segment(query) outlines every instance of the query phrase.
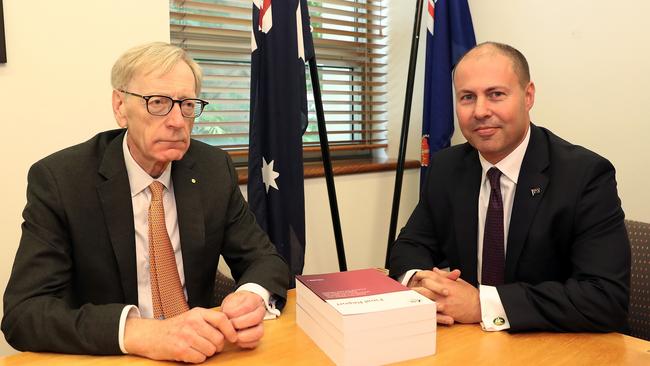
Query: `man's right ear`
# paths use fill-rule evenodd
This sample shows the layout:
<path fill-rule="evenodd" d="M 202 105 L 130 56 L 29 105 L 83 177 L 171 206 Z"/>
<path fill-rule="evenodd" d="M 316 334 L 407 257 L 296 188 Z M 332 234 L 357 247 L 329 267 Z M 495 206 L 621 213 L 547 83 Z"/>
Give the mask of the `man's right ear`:
<path fill-rule="evenodd" d="M 128 128 L 128 120 L 126 114 L 125 95 L 117 90 L 113 90 L 112 95 L 112 109 L 117 123 L 120 127 L 124 128 Z"/>

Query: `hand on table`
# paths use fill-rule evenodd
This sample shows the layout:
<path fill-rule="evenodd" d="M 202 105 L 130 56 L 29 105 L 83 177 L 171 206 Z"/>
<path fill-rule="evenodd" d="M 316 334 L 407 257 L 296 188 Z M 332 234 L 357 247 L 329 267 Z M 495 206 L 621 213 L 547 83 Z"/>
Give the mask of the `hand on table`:
<path fill-rule="evenodd" d="M 419 271 L 415 273 L 409 281 L 408 286 L 426 297 L 437 302 L 437 319 L 438 323 L 450 325 L 455 322 L 466 323 L 477 323 L 481 321 L 481 314 L 479 292 L 477 288 L 460 278 L 461 271 L 457 269 L 450 272 L 442 271 L 435 267 L 430 271 Z"/>
<path fill-rule="evenodd" d="M 128 353 L 142 356 L 156 360 L 170 360 L 194 363 L 201 363 L 211 356 L 222 351 L 226 341 L 237 344 L 240 348 L 255 348 L 264 334 L 263 321 L 266 310 L 263 300 L 259 295 L 246 291 L 239 291 L 228 295 L 223 301 L 220 312 L 203 308 L 194 308 L 175 317 L 163 320 L 132 318 L 128 318 L 125 325 L 124 342 L 125 349 Z"/>
<path fill-rule="evenodd" d="M 222 312 L 228 317 L 237 334 L 237 345 L 242 348 L 255 348 L 264 334 L 263 321 L 266 311 L 264 300 L 258 295 L 252 292 L 246 291 L 240 291 L 229 294 L 223 301 L 221 307 Z"/>
<path fill-rule="evenodd" d="M 223 349 L 225 340 L 233 343 L 238 342 L 238 334 L 225 313 L 197 307 L 175 317 L 163 320 L 135 318 L 128 318 L 125 325 L 124 346 L 128 353 L 142 356 L 156 360 L 170 360 L 194 363 L 199 363 Z"/>

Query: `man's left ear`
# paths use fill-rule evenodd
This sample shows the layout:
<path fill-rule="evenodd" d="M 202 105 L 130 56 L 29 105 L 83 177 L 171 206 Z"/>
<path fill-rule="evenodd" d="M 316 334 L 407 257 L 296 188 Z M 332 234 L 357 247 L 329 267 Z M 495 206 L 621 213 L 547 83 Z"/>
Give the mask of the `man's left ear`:
<path fill-rule="evenodd" d="M 525 100 L 526 110 L 529 111 L 533 107 L 535 98 L 535 86 L 533 82 L 529 82 L 525 89 Z"/>

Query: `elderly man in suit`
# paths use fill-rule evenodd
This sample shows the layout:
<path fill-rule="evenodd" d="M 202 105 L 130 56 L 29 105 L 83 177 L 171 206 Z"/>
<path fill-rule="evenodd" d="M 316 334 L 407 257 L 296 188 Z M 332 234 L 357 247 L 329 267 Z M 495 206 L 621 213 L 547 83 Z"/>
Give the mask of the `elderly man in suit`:
<path fill-rule="evenodd" d="M 442 151 L 433 156 L 419 202 L 395 243 L 390 256 L 390 271 L 392 276 L 437 302 L 438 321 L 443 324 L 480 322 L 485 330 L 620 331 L 626 328 L 629 297 L 630 249 L 616 187 L 615 170 L 609 161 L 586 149 L 566 142 L 547 130 L 531 123 L 529 113 L 534 103 L 535 87 L 530 79 L 527 61 L 519 51 L 507 45 L 495 43 L 484 43 L 469 51 L 457 64 L 454 74 L 456 109 L 460 129 L 468 142 Z M 438 269 L 441 263 L 449 266 L 450 271 Z"/>
<path fill-rule="evenodd" d="M 28 174 L 27 203 L 23 215 L 22 236 L 4 298 L 2 329 L 9 344 L 20 350 L 97 354 L 131 353 L 155 359 L 200 362 L 222 350 L 225 340 L 246 348 L 255 348 L 263 334 L 263 317 L 278 313 L 284 302 L 289 281 L 288 267 L 255 221 L 240 192 L 232 162 L 224 151 L 189 138 L 194 121 L 208 102 L 198 99 L 202 77 L 200 68 L 182 49 L 165 43 L 152 43 L 131 49 L 118 59 L 112 70 L 112 105 L 115 118 L 122 129 L 103 132 L 85 142 L 53 154 L 34 164 Z M 221 312 L 211 310 L 215 274 L 220 254 L 224 257 L 238 283 L 238 290 L 224 299 Z"/>

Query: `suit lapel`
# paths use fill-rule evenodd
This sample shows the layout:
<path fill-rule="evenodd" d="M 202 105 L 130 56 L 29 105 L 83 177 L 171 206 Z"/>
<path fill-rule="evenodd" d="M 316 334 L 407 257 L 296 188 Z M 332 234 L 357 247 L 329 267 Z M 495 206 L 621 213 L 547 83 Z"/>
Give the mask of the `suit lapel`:
<path fill-rule="evenodd" d="M 202 288 L 202 275 L 205 240 L 205 228 L 203 210 L 201 199 L 201 177 L 193 170 L 194 160 L 191 154 L 191 147 L 182 160 L 172 163 L 172 177 L 177 210 L 181 247 L 183 259 L 185 283 L 190 307 L 206 304 L 200 304 L 201 294 L 205 292 Z"/>
<path fill-rule="evenodd" d="M 110 142 L 105 151 L 100 167 L 99 172 L 106 180 L 96 186 L 101 203 L 110 239 L 114 252 L 120 276 L 126 304 L 138 304 L 137 287 L 137 277 L 133 212 L 128 175 L 126 169 L 122 149 L 123 133 Z"/>
<path fill-rule="evenodd" d="M 531 123 L 531 133 L 529 145 L 523 160 L 518 180 L 511 215 L 508 237 L 506 256 L 505 279 L 506 283 L 513 282 L 515 278 L 515 272 L 517 268 L 518 260 L 524 247 L 529 230 L 537 210 L 546 190 L 548 183 L 548 176 L 543 173 L 549 164 L 549 157 L 548 146 L 542 131 Z"/>
<path fill-rule="evenodd" d="M 477 284 L 477 237 L 478 215 L 478 200 L 481 178 L 481 166 L 478 157 L 478 153 L 474 148 L 469 148 L 462 165 L 456 170 L 457 174 L 454 179 L 449 180 L 454 186 L 453 202 L 456 207 L 453 207 L 456 239 L 458 251 L 461 275 L 466 281 L 473 284 Z"/>

